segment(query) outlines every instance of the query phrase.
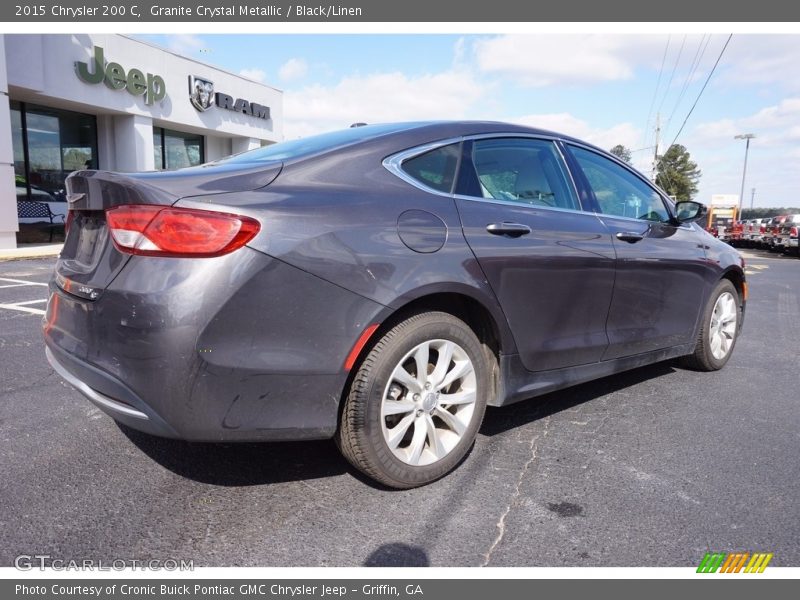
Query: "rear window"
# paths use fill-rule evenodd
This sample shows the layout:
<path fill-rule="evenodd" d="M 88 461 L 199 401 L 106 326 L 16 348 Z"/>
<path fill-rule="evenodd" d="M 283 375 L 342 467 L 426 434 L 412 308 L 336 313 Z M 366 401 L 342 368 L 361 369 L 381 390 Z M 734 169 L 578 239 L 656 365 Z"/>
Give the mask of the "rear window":
<path fill-rule="evenodd" d="M 407 160 L 403 161 L 401 168 L 408 175 L 425 186 L 444 193 L 451 193 L 460 151 L 460 143 L 455 143 L 432 150 Z"/>
<path fill-rule="evenodd" d="M 396 123 L 392 124 L 371 125 L 351 128 L 278 143 L 238 154 L 218 162 L 258 162 L 283 161 L 303 156 L 313 155 L 337 148 L 347 146 L 384 135 L 412 128 L 418 124 L 412 123 Z"/>

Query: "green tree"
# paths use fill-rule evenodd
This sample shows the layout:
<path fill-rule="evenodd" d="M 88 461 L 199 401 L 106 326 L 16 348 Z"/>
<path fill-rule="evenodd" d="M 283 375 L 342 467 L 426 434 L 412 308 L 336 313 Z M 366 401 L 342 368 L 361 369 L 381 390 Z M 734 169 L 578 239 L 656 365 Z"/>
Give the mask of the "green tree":
<path fill-rule="evenodd" d="M 657 164 L 656 184 L 678 200 L 691 200 L 698 189 L 697 185 L 702 174 L 696 163 L 691 160 L 690 154 L 683 145 L 677 144 L 671 146 L 664 154 L 658 157 Z"/>
<path fill-rule="evenodd" d="M 628 148 L 621 144 L 619 144 L 610 149 L 610 153 L 614 155 L 625 162 L 629 164 L 631 163 L 631 152 Z"/>

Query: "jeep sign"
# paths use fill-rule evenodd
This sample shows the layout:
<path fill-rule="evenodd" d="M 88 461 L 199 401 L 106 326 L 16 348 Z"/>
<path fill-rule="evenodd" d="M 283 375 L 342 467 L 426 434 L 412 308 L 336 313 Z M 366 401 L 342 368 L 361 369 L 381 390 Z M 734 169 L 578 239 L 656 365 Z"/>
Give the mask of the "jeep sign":
<path fill-rule="evenodd" d="M 97 84 L 104 82 L 110 89 L 119 90 L 126 88 L 129 93 L 136 96 L 144 95 L 145 104 L 149 105 L 164 99 L 166 95 L 166 87 L 164 79 L 160 76 L 149 73 L 145 75 L 141 70 L 133 68 L 126 72 L 120 64 L 113 62 L 105 63 L 103 47 L 93 46 L 94 56 L 92 60 L 93 66 L 93 73 L 87 63 L 78 61 L 75 62 L 76 75 L 83 81 L 90 84 Z"/>

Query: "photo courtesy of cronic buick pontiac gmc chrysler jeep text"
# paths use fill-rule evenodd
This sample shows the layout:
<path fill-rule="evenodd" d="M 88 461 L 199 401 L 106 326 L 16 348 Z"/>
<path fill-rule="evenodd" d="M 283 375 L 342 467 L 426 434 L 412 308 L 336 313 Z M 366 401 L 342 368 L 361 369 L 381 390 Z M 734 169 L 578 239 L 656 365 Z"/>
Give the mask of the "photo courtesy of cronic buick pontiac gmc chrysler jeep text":
<path fill-rule="evenodd" d="M 673 201 L 627 164 L 584 142 L 542 130 L 491 122 L 430 122 L 364 126 L 268 146 L 205 165 L 173 172 L 130 174 L 81 170 L 68 177 L 68 236 L 55 270 L 43 325 L 47 357 L 57 372 L 115 420 L 150 434 L 199 441 L 242 441 L 334 438 L 348 461 L 386 486 L 407 488 L 428 483 L 451 471 L 472 447 L 487 406 L 499 406 L 676 356 L 700 371 L 721 369 L 732 354 L 742 323 L 747 291 L 741 255 L 694 223 L 706 214 L 701 203 Z"/>

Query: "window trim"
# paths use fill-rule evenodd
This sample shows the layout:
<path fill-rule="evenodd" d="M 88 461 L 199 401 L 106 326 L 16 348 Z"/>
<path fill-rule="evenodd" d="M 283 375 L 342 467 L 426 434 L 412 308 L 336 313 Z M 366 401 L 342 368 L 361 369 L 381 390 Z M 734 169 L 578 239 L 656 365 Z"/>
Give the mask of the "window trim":
<path fill-rule="evenodd" d="M 646 222 L 657 223 L 653 221 L 649 221 L 633 217 L 628 217 L 601 212 L 599 203 L 587 178 L 570 147 L 576 147 L 606 159 L 622 168 L 651 189 L 660 199 L 669 219 L 658 224 L 676 226 L 676 219 L 674 214 L 673 205 L 664 191 L 643 176 L 636 170 L 616 156 L 602 152 L 584 143 L 563 140 L 562 144 L 570 160 L 569 164 L 570 170 L 575 170 L 582 188 L 590 199 L 593 205 L 593 212 L 599 216 L 626 220 L 634 222 Z"/>
<path fill-rule="evenodd" d="M 393 163 L 400 173 L 404 175 L 410 183 L 415 183 L 417 187 L 435 193 L 449 196 L 452 195 L 457 184 L 458 178 L 463 157 L 463 140 L 459 139 L 451 143 L 437 144 L 434 148 L 409 156 L 403 156 L 399 162 Z M 457 156 L 456 163 L 454 168 L 452 181 L 449 187 L 449 192 L 436 189 L 416 178 L 409 173 L 403 168 L 403 164 L 407 162 L 439 149 L 449 146 L 457 146 Z"/>
<path fill-rule="evenodd" d="M 559 145 L 559 139 L 555 137 L 551 138 L 543 136 L 531 135 L 504 135 L 490 134 L 479 136 L 470 136 L 469 141 L 471 142 L 485 140 L 504 139 L 527 139 L 535 141 L 541 141 L 550 143 L 555 149 L 557 155 L 561 161 L 561 166 L 565 176 L 565 183 L 573 194 L 573 198 L 577 204 L 578 208 L 567 208 L 555 206 L 537 205 L 533 205 L 512 200 L 502 200 L 494 198 L 486 198 L 482 196 L 472 196 L 461 194 L 456 194 L 456 197 L 482 201 L 493 201 L 506 205 L 519 206 L 536 209 L 538 208 L 573 212 L 585 212 L 568 164 Z M 470 156 L 469 159 L 475 169 L 474 162 Z M 472 144 L 469 149 L 474 150 L 474 144 Z M 462 161 L 467 158 L 463 156 Z"/>
<path fill-rule="evenodd" d="M 382 165 L 391 173 L 407 183 L 421 190 L 434 195 L 450 198 L 537 210 L 544 210 L 594 215 L 598 213 L 586 209 L 583 204 L 577 183 L 572 173 L 573 169 L 562 147 L 563 139 L 559 136 L 543 134 L 531 134 L 516 132 L 494 132 L 490 133 L 467 135 L 440 140 L 413 147 L 388 156 L 382 161 Z M 448 193 L 436 190 L 415 179 L 402 170 L 402 162 L 443 146 L 462 142 L 462 155 L 457 166 L 453 186 L 457 184 L 464 159 L 463 154 L 464 142 L 485 139 L 496 139 L 498 138 L 519 138 L 539 140 L 552 142 L 560 156 L 574 194 L 579 206 L 577 209 L 532 205 L 509 201 L 458 194 L 452 190 Z"/>
<path fill-rule="evenodd" d="M 402 169 L 402 163 L 426 153 L 448 145 L 457 144 L 462 144 L 465 138 L 461 137 L 457 137 L 428 143 L 423 145 L 414 147 L 389 156 L 382 161 L 382 165 L 391 173 L 407 183 L 423 191 L 436 195 L 448 197 L 453 197 L 453 186 L 450 192 L 444 192 L 428 186 L 422 182 L 413 177 Z M 453 179 L 454 185 L 457 180 L 460 169 L 461 158 L 459 159 Z"/>

